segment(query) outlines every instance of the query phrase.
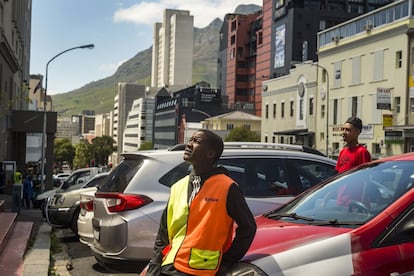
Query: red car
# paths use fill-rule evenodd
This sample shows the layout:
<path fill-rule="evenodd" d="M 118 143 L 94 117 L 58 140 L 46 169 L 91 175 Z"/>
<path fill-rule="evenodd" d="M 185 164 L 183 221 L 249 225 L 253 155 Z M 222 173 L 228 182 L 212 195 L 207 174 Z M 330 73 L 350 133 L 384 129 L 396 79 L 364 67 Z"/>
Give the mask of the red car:
<path fill-rule="evenodd" d="M 235 264 L 232 270 L 233 275 L 342 275 L 346 276 L 353 275 L 400 275 L 414 270 L 414 152 L 373 161 L 341 175 L 336 176 L 304 192 L 292 201 L 273 211 L 257 217 L 257 231 L 256 236 L 248 252 L 241 263 Z"/>

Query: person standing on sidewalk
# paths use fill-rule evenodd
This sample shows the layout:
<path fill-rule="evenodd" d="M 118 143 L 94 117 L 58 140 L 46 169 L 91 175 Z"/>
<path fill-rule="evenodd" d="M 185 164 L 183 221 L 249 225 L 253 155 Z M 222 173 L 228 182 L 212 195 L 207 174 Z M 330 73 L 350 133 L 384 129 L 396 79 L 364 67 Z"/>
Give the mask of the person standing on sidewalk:
<path fill-rule="evenodd" d="M 14 175 L 14 181 L 12 191 L 12 212 L 16 212 L 17 214 L 21 214 L 21 209 L 23 197 L 23 190 L 22 175 L 20 171 L 18 170 L 17 169 Z"/>
<path fill-rule="evenodd" d="M 167 206 L 162 215 L 159 229 L 154 246 L 154 255 L 148 266 L 140 275 L 224 275 L 226 270 L 243 257 L 247 251 L 255 235 L 256 225 L 254 218 L 237 184 L 227 174 L 227 170 L 223 167 L 216 167 L 216 163 L 223 151 L 223 141 L 219 136 L 209 130 L 201 129 L 194 133 L 185 147 L 183 159 L 192 164 L 192 172 L 172 185 L 170 195 Z"/>
<path fill-rule="evenodd" d="M 33 195 L 33 181 L 32 183 L 33 178 L 31 174 L 28 174 L 25 179 L 23 183 L 23 197 L 26 210 L 31 208 L 31 203 Z"/>

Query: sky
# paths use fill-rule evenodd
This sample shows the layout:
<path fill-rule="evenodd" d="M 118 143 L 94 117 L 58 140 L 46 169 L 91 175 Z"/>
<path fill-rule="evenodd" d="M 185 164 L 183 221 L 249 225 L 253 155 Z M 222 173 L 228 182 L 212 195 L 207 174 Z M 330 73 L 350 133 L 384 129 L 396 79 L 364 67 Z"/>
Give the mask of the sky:
<path fill-rule="evenodd" d="M 171 9 L 188 10 L 194 17 L 194 26 L 200 28 L 206 27 L 213 20 L 218 17 L 223 20 L 225 14 L 234 12 L 235 8 L 241 4 L 254 4 L 262 6 L 263 0 L 160 0 L 156 1 L 120 0 L 32 0 L 32 9 L 30 74 L 40 74 L 46 77 L 46 65 L 47 67 L 47 91 L 48 95 L 68 92 L 81 87 L 91 82 L 100 80 L 114 74 L 119 65 L 133 57 L 140 52 L 151 47 L 154 23 L 161 22 L 164 9 Z M 94 49 L 74 49 L 59 55 L 62 51 L 87 44 L 94 44 Z M 46 85 L 45 80 L 42 87 Z"/>

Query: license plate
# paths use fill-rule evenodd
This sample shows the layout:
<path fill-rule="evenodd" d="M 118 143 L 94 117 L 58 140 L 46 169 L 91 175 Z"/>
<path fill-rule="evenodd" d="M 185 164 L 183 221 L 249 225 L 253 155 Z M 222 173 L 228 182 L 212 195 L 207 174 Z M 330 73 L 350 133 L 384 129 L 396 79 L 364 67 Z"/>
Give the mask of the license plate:
<path fill-rule="evenodd" d="M 94 239 L 99 241 L 100 236 L 100 232 L 94 229 L 93 228 L 93 233 Z"/>

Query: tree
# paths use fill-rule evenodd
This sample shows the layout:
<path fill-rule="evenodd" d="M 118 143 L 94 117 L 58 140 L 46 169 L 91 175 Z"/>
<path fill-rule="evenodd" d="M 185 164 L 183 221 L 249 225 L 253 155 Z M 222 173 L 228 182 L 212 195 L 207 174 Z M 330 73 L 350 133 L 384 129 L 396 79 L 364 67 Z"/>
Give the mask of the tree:
<path fill-rule="evenodd" d="M 237 142 L 235 141 L 244 142 L 260 142 L 260 136 L 255 132 L 251 131 L 245 127 L 241 126 L 240 127 L 236 127 L 231 130 L 225 139 L 226 142 Z"/>
<path fill-rule="evenodd" d="M 71 140 L 67 138 L 58 138 L 54 140 L 54 152 L 55 162 L 59 164 L 64 164 L 62 163 L 66 161 L 70 166 L 72 166 L 74 157 L 75 155 L 75 149 L 72 145 Z"/>
<path fill-rule="evenodd" d="M 141 142 L 140 148 L 139 146 L 138 151 L 144 150 L 148 150 L 153 149 L 153 145 L 152 142 L 148 142 L 150 141 L 142 143 Z"/>
<path fill-rule="evenodd" d="M 82 142 L 75 146 L 75 157 L 73 161 L 73 165 L 74 169 L 83 168 L 87 167 L 89 164 L 89 162 L 91 159 L 90 145 Z"/>
<path fill-rule="evenodd" d="M 92 139 L 91 150 L 91 154 L 94 161 L 94 166 L 101 165 L 107 165 L 108 163 L 108 158 L 111 154 L 117 150 L 115 146 L 114 145 L 115 142 L 113 138 L 109 136 L 104 136 L 100 137 L 96 137 Z"/>

